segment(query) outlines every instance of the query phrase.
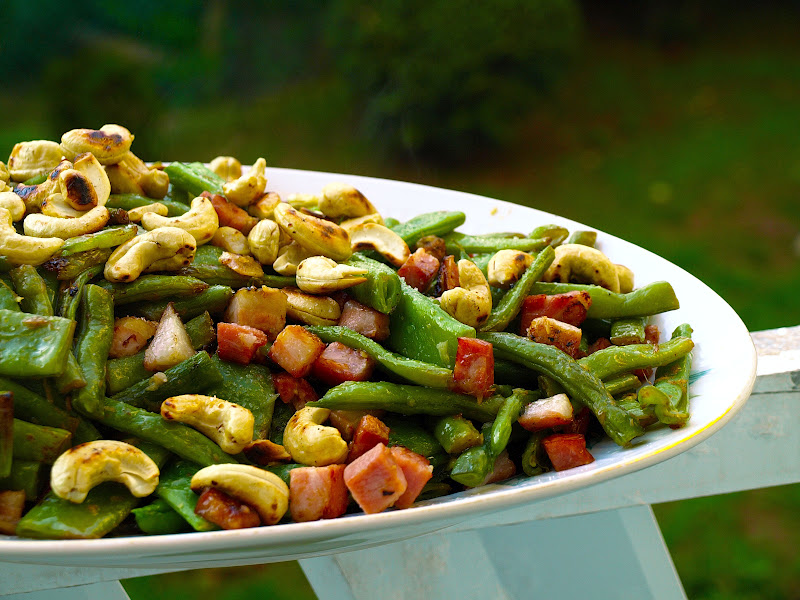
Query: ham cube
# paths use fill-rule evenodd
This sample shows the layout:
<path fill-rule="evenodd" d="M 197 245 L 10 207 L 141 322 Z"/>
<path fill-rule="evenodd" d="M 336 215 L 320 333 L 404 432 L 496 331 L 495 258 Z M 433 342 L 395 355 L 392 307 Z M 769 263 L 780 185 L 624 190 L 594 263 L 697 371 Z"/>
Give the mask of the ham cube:
<path fill-rule="evenodd" d="M 440 267 L 438 277 L 436 289 L 436 295 L 441 296 L 444 292 L 460 286 L 460 278 L 457 263 L 452 255 L 449 255 L 444 257 Z"/>
<path fill-rule="evenodd" d="M 574 291 L 561 294 L 549 295 L 536 295 L 525 297 L 520 313 L 520 335 L 525 335 L 532 320 L 538 317 L 548 317 L 577 327 L 581 325 L 585 319 L 591 303 L 591 298 L 587 292 L 581 291 Z"/>
<path fill-rule="evenodd" d="M 582 407 L 578 413 L 574 415 L 572 422 L 564 426 L 561 433 L 577 433 L 585 436 L 595 416 L 587 406 Z"/>
<path fill-rule="evenodd" d="M 269 341 L 265 333 L 260 330 L 247 326 L 230 323 L 220 322 L 217 327 L 217 341 L 218 347 L 217 352 L 220 359 L 230 362 L 246 365 L 252 361 L 257 351 Z"/>
<path fill-rule="evenodd" d="M 394 459 L 392 452 L 383 444 L 379 444 L 351 463 L 347 465 L 344 471 L 344 481 L 352 496 L 364 512 L 368 514 L 378 513 L 392 506 L 403 494 L 406 490 L 407 484 L 403 470 Z"/>
<path fill-rule="evenodd" d="M 425 457 L 406 448 L 401 446 L 395 446 L 390 449 L 395 461 L 402 470 L 407 484 L 406 490 L 396 501 L 394 505 L 398 508 L 404 509 L 410 507 L 414 502 L 432 476 L 433 468 L 430 463 Z"/>
<path fill-rule="evenodd" d="M 367 414 L 360 419 L 353 436 L 348 455 L 347 462 L 352 462 L 380 443 L 388 446 L 390 429 L 379 419 L 373 415 Z"/>
<path fill-rule="evenodd" d="M 568 434 L 554 434 L 543 439 L 542 444 L 553 466 L 556 471 L 562 471 L 594 462 L 594 458 L 586 448 L 586 444 L 585 437 L 581 434 L 572 433 Z"/>
<path fill-rule="evenodd" d="M 369 379 L 374 369 L 374 360 L 363 351 L 351 348 L 339 342 L 333 342 L 324 349 L 313 364 L 313 375 L 332 387 L 346 381 L 363 381 Z"/>
<path fill-rule="evenodd" d="M 345 465 L 338 464 L 319 467 L 304 467 L 293 469 L 290 473 L 290 512 L 294 521 L 301 522 L 337 518 L 346 512 L 348 501 L 348 492 L 344 482 L 344 475 Z"/>
<path fill-rule="evenodd" d="M 558 426 L 571 424 L 573 417 L 573 406 L 566 394 L 561 393 L 548 398 L 537 400 L 526 405 L 518 421 L 521 426 L 530 431 L 534 432 Z"/>
<path fill-rule="evenodd" d="M 259 219 L 250 215 L 246 211 L 227 200 L 224 196 L 216 194 L 207 194 L 218 216 L 220 227 L 226 226 L 231 227 L 240 231 L 246 236 L 257 223 Z"/>
<path fill-rule="evenodd" d="M 433 235 L 427 235 L 429 236 L 424 236 L 417 241 L 416 245 L 416 249 L 422 249 L 434 257 L 441 262 L 444 258 L 446 254 L 446 243 L 443 238 Z"/>
<path fill-rule="evenodd" d="M 399 269 L 397 273 L 409 286 L 413 287 L 419 291 L 423 292 L 427 289 L 439 270 L 440 265 L 439 260 L 424 249 L 420 248 L 413 253 Z"/>
<path fill-rule="evenodd" d="M 277 336 L 268 353 L 269 358 L 283 368 L 292 376 L 298 378 L 306 376 L 310 373 L 315 361 L 325 349 L 325 345 L 319 337 L 298 325 L 288 325 Z"/>
<path fill-rule="evenodd" d="M 262 286 L 239 289 L 233 296 L 225 312 L 223 320 L 229 322 L 256 328 L 266 333 L 270 340 L 274 340 L 286 323 L 287 297 L 281 290 Z"/>
<path fill-rule="evenodd" d="M 461 337 L 457 341 L 457 351 L 454 372 L 453 390 L 458 392 L 475 396 L 480 399 L 490 394 L 494 383 L 494 369 L 493 346 L 488 342 L 472 338 Z"/>
<path fill-rule="evenodd" d="M 196 514 L 224 529 L 238 529 L 256 527 L 261 524 L 261 520 L 257 512 L 252 507 L 237 500 L 225 493 L 212 487 L 204 489 L 198 500 L 195 509 Z"/>
<path fill-rule="evenodd" d="M 496 459 L 491 472 L 487 475 L 482 484 L 484 485 L 501 481 L 508 479 L 516 474 L 516 465 L 511 459 L 507 450 L 504 450 Z"/>
<path fill-rule="evenodd" d="M 306 403 L 318 400 L 318 396 L 315 390 L 306 379 L 294 377 L 287 373 L 278 373 L 273 375 L 273 382 L 281 400 L 286 404 L 291 404 L 297 411 L 304 407 Z"/>
<path fill-rule="evenodd" d="M 373 309 L 353 300 L 347 300 L 344 304 L 338 323 L 338 325 L 349 328 L 358 333 L 379 342 L 386 340 L 389 336 L 389 316 Z"/>

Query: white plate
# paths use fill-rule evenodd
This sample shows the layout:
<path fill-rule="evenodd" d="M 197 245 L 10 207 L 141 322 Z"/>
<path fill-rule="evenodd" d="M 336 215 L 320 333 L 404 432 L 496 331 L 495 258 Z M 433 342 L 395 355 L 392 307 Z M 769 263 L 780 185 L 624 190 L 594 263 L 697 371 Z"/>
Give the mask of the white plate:
<path fill-rule="evenodd" d="M 548 473 L 532 478 L 523 477 L 425 502 L 413 508 L 372 515 L 353 515 L 333 520 L 240 530 L 144 537 L 109 538 L 97 540 L 42 541 L 0 536 L 0 561 L 73 566 L 94 566 L 192 568 L 288 560 L 368 547 L 432 532 L 469 518 L 564 493 L 653 465 L 691 448 L 720 428 L 744 405 L 755 380 L 756 355 L 748 331 L 733 310 L 704 283 L 664 259 L 620 239 L 600 233 L 597 245 L 615 261 L 634 269 L 637 287 L 655 280 L 667 280 L 674 286 L 682 308 L 656 318 L 663 335 L 668 337 L 676 325 L 687 321 L 693 326 L 695 345 L 691 391 L 691 421 L 678 431 L 663 427 L 650 431 L 625 450 L 608 440 L 593 447 L 594 463 L 560 473 Z M 547 213 L 488 198 L 419 185 L 363 177 L 281 169 L 269 169 L 269 189 L 282 193 L 318 193 L 322 186 L 332 181 L 345 181 L 359 188 L 384 215 L 404 220 L 431 210 L 460 210 L 468 214 L 467 222 L 460 230 L 470 234 L 497 231 L 530 231 L 537 225 L 556 222 L 570 228 L 591 228 Z"/>

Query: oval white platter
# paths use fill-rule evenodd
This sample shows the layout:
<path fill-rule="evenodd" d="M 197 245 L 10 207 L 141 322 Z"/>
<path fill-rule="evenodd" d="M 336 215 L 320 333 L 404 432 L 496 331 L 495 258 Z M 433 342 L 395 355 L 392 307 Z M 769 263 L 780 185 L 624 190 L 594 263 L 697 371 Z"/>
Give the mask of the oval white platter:
<path fill-rule="evenodd" d="M 637 287 L 658 279 L 670 281 L 681 303 L 680 309 L 655 318 L 665 340 L 679 323 L 689 322 L 694 330 L 693 382 L 690 391 L 691 421 L 678 431 L 663 427 L 650 430 L 629 448 L 620 448 L 608 439 L 590 448 L 596 460 L 592 464 L 559 473 L 553 472 L 530 478 L 519 476 L 511 480 L 420 503 L 415 507 L 372 515 L 357 514 L 326 521 L 287 524 L 234 531 L 199 532 L 161 536 L 121 537 L 92 540 L 28 540 L 0 535 L 0 561 L 84 567 L 88 566 L 196 568 L 289 560 L 369 547 L 433 532 L 479 516 L 569 492 L 664 461 L 698 444 L 724 425 L 745 404 L 755 380 L 756 354 L 748 331 L 734 311 L 715 292 L 689 273 L 648 251 L 600 231 L 597 245 L 615 261 L 633 269 Z M 436 210 L 457 210 L 467 213 L 467 223 L 458 230 L 475 234 L 502 231 L 530 232 L 536 225 L 558 222 L 572 230 L 592 227 L 537 210 L 471 194 L 408 183 L 357 176 L 283 169 L 268 169 L 268 189 L 284 195 L 292 193 L 318 193 L 327 182 L 342 181 L 354 185 L 368 197 L 383 215 L 405 220 L 419 214 Z"/>

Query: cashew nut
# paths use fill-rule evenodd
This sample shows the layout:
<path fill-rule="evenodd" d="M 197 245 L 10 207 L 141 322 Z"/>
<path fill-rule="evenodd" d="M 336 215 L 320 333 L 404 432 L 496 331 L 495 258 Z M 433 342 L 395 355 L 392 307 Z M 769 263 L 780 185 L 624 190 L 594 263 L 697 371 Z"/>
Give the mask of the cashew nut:
<path fill-rule="evenodd" d="M 564 283 L 573 282 L 595 284 L 614 292 L 620 292 L 619 277 L 616 266 L 607 256 L 597 249 L 588 246 L 577 244 L 562 244 L 555 249 L 555 258 L 553 262 L 544 274 L 542 280 L 546 282 L 558 281 Z"/>
<path fill-rule="evenodd" d="M 144 214 L 151 213 L 166 217 L 168 214 L 168 207 L 158 201 L 154 203 L 137 207 L 127 211 L 128 217 L 131 222 L 140 222 Z"/>
<path fill-rule="evenodd" d="M 129 151 L 115 164 L 107 166 L 106 169 L 112 191 L 117 194 L 126 193 L 132 193 L 153 198 L 161 199 L 167 194 L 169 185 L 169 177 L 167 173 L 154 167 L 149 167 L 138 157 Z"/>
<path fill-rule="evenodd" d="M 0 207 L 5 208 L 10 214 L 13 222 L 19 221 L 25 215 L 26 209 L 25 204 L 18 195 L 11 191 L 0 192 Z"/>
<path fill-rule="evenodd" d="M 294 288 L 282 288 L 287 298 L 287 316 L 297 321 L 311 325 L 336 325 L 341 315 L 341 309 L 338 303 L 333 298 L 306 294 Z"/>
<path fill-rule="evenodd" d="M 297 286 L 303 291 L 314 294 L 325 294 L 348 288 L 367 280 L 363 275 L 369 272 L 365 269 L 337 263 L 332 259 L 322 256 L 312 256 L 302 261 L 297 268 L 296 277 Z"/>
<path fill-rule="evenodd" d="M 458 262 L 459 286 L 444 292 L 440 299 L 440 305 L 446 312 L 462 323 L 476 328 L 487 319 L 492 310 L 492 300 L 489 285 L 480 268 L 471 261 L 463 259 Z"/>
<path fill-rule="evenodd" d="M 275 262 L 278 255 L 280 239 L 280 229 L 276 222 L 267 219 L 262 219 L 251 229 L 247 237 L 247 243 L 252 254 L 263 264 L 271 265 Z"/>
<path fill-rule="evenodd" d="M 266 163 L 265 159 L 259 158 L 253 165 L 247 173 L 223 185 L 223 193 L 229 201 L 241 207 L 247 207 L 263 194 L 265 189 L 267 180 L 265 175 Z"/>
<path fill-rule="evenodd" d="M 162 227 L 130 239 L 113 251 L 107 261 L 104 270 L 104 277 L 110 282 L 129 282 L 134 280 L 143 272 L 177 270 L 191 263 L 196 249 L 196 243 L 193 236 L 185 230 L 174 227 Z"/>
<path fill-rule="evenodd" d="M 289 195 L 285 198 L 287 203 L 294 208 L 299 209 L 305 208 L 311 210 L 318 208 L 320 199 L 317 195 L 313 194 L 294 193 Z"/>
<path fill-rule="evenodd" d="M 30 214 L 25 217 L 23 224 L 25 235 L 43 238 L 57 237 L 65 239 L 98 231 L 104 227 L 110 218 L 109 210 L 103 206 L 96 206 L 79 217 L 73 218 L 62 218 L 50 216 L 43 214 Z"/>
<path fill-rule="evenodd" d="M 153 213 L 147 213 L 142 216 L 142 226 L 149 231 L 162 227 L 174 227 L 182 229 L 190 233 L 199 245 L 203 245 L 212 239 L 219 226 L 219 218 L 210 200 L 204 197 L 197 197 L 192 200 L 190 210 L 182 215 L 174 217 L 166 217 Z"/>
<path fill-rule="evenodd" d="M 349 235 L 345 230 L 332 222 L 302 213 L 285 203 L 281 203 L 275 207 L 274 212 L 275 221 L 292 239 L 310 252 L 336 260 L 345 260 L 350 257 L 352 253 Z"/>
<path fill-rule="evenodd" d="M 322 197 L 319 202 L 319 210 L 328 217 L 339 219 L 361 217 L 377 212 L 374 206 L 359 190 L 348 184 L 334 182 L 322 187 Z"/>
<path fill-rule="evenodd" d="M 98 161 L 103 165 L 112 165 L 117 163 L 129 152 L 134 136 L 126 128 L 112 124 L 106 124 L 98 130 L 86 129 L 74 129 L 64 133 L 61 139 L 61 151 L 69 160 L 73 160 L 76 156 L 85 152 L 90 152 L 97 157 Z"/>
<path fill-rule="evenodd" d="M 280 249 L 277 257 L 273 263 L 273 269 L 278 273 L 282 275 L 289 276 L 295 275 L 299 264 L 313 254 L 295 242 L 293 242 L 281 248 Z"/>
<path fill-rule="evenodd" d="M 238 274 L 248 277 L 260 278 L 264 276 L 264 271 L 262 265 L 251 256 L 245 256 L 224 251 L 218 261 Z"/>
<path fill-rule="evenodd" d="M 227 182 L 230 182 L 241 177 L 242 173 L 242 166 L 239 160 L 230 156 L 217 156 L 210 162 L 209 166 L 211 170 Z"/>
<path fill-rule="evenodd" d="M 384 225 L 384 221 L 381 215 L 377 212 L 362 216 L 345 220 L 338 224 L 350 234 L 354 228 L 360 225 L 368 223 L 375 223 L 380 225 Z"/>
<path fill-rule="evenodd" d="M 15 193 L 21 197 L 25 204 L 27 212 L 40 212 L 43 205 L 51 195 L 58 191 L 58 179 L 61 172 L 65 170 L 73 168 L 73 164 L 66 160 L 62 160 L 50 174 L 45 181 L 40 184 L 27 186 L 20 185 L 15 188 Z M 62 205 L 67 206 L 65 200 Z"/>
<path fill-rule="evenodd" d="M 190 486 L 195 493 L 200 493 L 205 487 L 213 487 L 254 508 L 258 512 L 263 524 L 270 525 L 277 523 L 288 510 L 289 496 L 289 487 L 275 474 L 251 465 L 235 464 L 216 464 L 201 469 L 192 478 Z"/>
<path fill-rule="evenodd" d="M 236 454 L 242 451 L 252 440 L 254 429 L 254 417 L 250 410 L 234 403 L 214 397 L 196 394 L 186 394 L 168 398 L 161 404 L 161 414 L 164 419 L 177 421 L 191 426 L 216 442 L 223 451 L 230 454 Z"/>
<path fill-rule="evenodd" d="M 274 208 L 281 202 L 280 196 L 275 192 L 268 192 L 247 207 L 247 211 L 252 215 L 260 219 L 273 219 Z"/>
<path fill-rule="evenodd" d="M 27 264 L 37 266 L 45 262 L 58 252 L 64 244 L 64 240 L 56 237 L 44 239 L 30 237 L 18 234 L 13 225 L 12 216 L 9 210 L 0 205 L 0 255 L 5 257 L 15 264 Z"/>
<path fill-rule="evenodd" d="M 87 152 L 76 157 L 74 164 L 74 169 L 84 175 L 90 182 L 94 190 L 97 197 L 97 206 L 105 206 L 111 192 L 111 185 L 106 171 L 93 154 Z"/>
<path fill-rule="evenodd" d="M 55 142 L 43 140 L 16 143 L 9 158 L 7 167 L 11 180 L 19 182 L 41 175 L 50 173 L 61 161 L 63 152 L 60 146 Z"/>
<path fill-rule="evenodd" d="M 342 438 L 340 432 L 334 427 L 321 425 L 330 415 L 329 409 L 306 406 L 297 411 L 290 419 L 286 426 L 283 439 L 285 448 L 296 462 L 313 466 L 322 466 L 341 463 L 345 460 L 348 452 L 348 445 Z"/>
<path fill-rule="evenodd" d="M 620 293 L 630 293 L 634 288 L 634 275 L 633 271 L 624 265 L 616 264 L 615 266 L 618 274 L 620 289 Z"/>
<path fill-rule="evenodd" d="M 533 257 L 529 254 L 525 252 L 516 250 L 505 249 L 499 251 L 493 255 L 488 264 L 487 272 L 489 285 L 503 289 L 509 289 L 512 285 L 518 281 L 525 271 L 533 262 Z"/>
<path fill-rule="evenodd" d="M 65 202 L 73 209 L 81 214 L 90 209 L 98 206 L 98 197 L 93 186 L 87 177 L 80 172 L 74 169 L 68 169 L 61 172 L 58 178 L 60 194 Z"/>
<path fill-rule="evenodd" d="M 0 161 L 0 182 L 7 184 L 10 182 L 10 174 L 7 166 L 4 162 Z"/>
<path fill-rule="evenodd" d="M 211 241 L 212 245 L 222 248 L 226 251 L 231 253 L 245 256 L 251 254 L 248 238 L 239 230 L 228 226 L 221 226 L 216 231 Z"/>
<path fill-rule="evenodd" d="M 158 485 L 160 472 L 154 461 L 142 450 L 128 443 L 112 440 L 99 440 L 78 445 L 68 450 L 57 458 L 52 467 L 51 474 L 51 489 L 59 497 L 74 503 L 82 503 L 91 489 L 97 485 L 106 481 L 114 481 L 124 484 L 135 497 L 144 497 L 153 493 Z"/>
<path fill-rule="evenodd" d="M 352 250 L 356 251 L 368 249 L 377 251 L 379 253 L 396 267 L 402 266 L 410 256 L 410 250 L 405 241 L 397 234 L 383 225 L 372 223 L 367 223 L 357 226 L 350 231 L 351 245 Z"/>

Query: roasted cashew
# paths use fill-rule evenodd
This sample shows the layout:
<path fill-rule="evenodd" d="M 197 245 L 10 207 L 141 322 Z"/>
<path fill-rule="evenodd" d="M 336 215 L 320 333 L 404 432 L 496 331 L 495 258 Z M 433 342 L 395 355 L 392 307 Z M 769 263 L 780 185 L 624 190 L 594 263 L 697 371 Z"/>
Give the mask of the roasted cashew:
<path fill-rule="evenodd" d="M 297 268 L 296 277 L 297 286 L 303 291 L 314 294 L 325 294 L 348 288 L 367 280 L 363 275 L 369 272 L 365 269 L 337 263 L 332 259 L 322 256 L 312 256 L 302 261 Z"/>
<path fill-rule="evenodd" d="M 69 160 L 73 160 L 76 156 L 85 152 L 90 152 L 97 157 L 98 161 L 103 165 L 112 165 L 117 163 L 129 152 L 134 136 L 126 128 L 112 124 L 106 124 L 98 130 L 86 129 L 74 129 L 67 132 L 61 137 L 61 151 Z"/>
<path fill-rule="evenodd" d="M 446 312 L 462 323 L 476 328 L 488 318 L 492 308 L 492 300 L 489 285 L 480 268 L 471 261 L 463 259 L 458 262 L 459 286 L 444 292 L 440 299 L 440 305 Z"/>
<path fill-rule="evenodd" d="M 250 410 L 234 403 L 214 397 L 196 394 L 186 394 L 168 398 L 161 404 L 161 414 L 164 419 L 177 421 L 193 427 L 217 443 L 222 450 L 229 454 L 238 454 L 252 441 L 254 429 L 254 417 Z"/>
<path fill-rule="evenodd" d="M 345 230 L 332 222 L 302 213 L 285 203 L 281 203 L 274 208 L 274 218 L 277 223 L 292 239 L 310 252 L 336 260 L 345 260 L 350 257 L 352 253 L 349 235 Z"/>
<path fill-rule="evenodd" d="M 68 169 L 61 172 L 58 179 L 59 185 L 59 194 L 70 208 L 76 211 L 79 214 L 71 215 L 76 217 L 97 206 L 98 206 L 98 197 L 93 186 L 87 177 L 82 173 L 74 169 Z"/>
<path fill-rule="evenodd" d="M 267 219 L 262 219 L 251 229 L 247 237 L 247 243 L 251 252 L 262 264 L 271 265 L 275 262 L 278 255 L 280 239 L 280 228 L 274 221 Z"/>
<path fill-rule="evenodd" d="M 196 249 L 195 238 L 185 230 L 174 227 L 162 227 L 133 238 L 120 246 L 109 256 L 104 269 L 104 277 L 110 282 L 129 282 L 134 280 L 143 272 L 170 270 L 177 270 L 191 263 Z"/>
<path fill-rule="evenodd" d="M 265 159 L 259 158 L 253 165 L 247 173 L 232 181 L 228 182 L 223 185 L 223 193 L 229 201 L 241 207 L 247 207 L 264 194 L 267 180 L 265 175 L 266 163 Z"/>
<path fill-rule="evenodd" d="M 295 242 L 289 244 L 280 248 L 278 255 L 273 264 L 273 268 L 277 273 L 287 276 L 291 276 L 296 274 L 298 266 L 313 254 Z"/>
<path fill-rule="evenodd" d="M 91 489 L 101 483 L 108 481 L 123 483 L 135 497 L 144 497 L 153 493 L 158 485 L 160 472 L 154 461 L 142 450 L 128 443 L 112 440 L 100 440 L 81 444 L 70 449 L 57 458 L 52 467 L 50 481 L 52 490 L 56 496 L 74 503 L 82 503 Z"/>
<path fill-rule="evenodd" d="M 616 266 L 607 256 L 597 249 L 579 244 L 562 244 L 555 249 L 555 258 L 553 262 L 544 274 L 542 280 L 546 282 L 558 282 L 567 283 L 571 282 L 595 284 L 614 292 L 620 292 L 619 277 Z"/>
<path fill-rule="evenodd" d="M 227 182 L 233 181 L 241 177 L 242 173 L 242 166 L 239 160 L 230 156 L 217 156 L 210 162 L 209 166 L 211 170 Z"/>
<path fill-rule="evenodd" d="M 164 198 L 168 191 L 169 183 L 169 177 L 167 173 L 154 167 L 149 167 L 138 157 L 129 150 L 117 163 L 107 166 L 106 169 L 113 193 L 132 193 L 158 199 Z"/>
<path fill-rule="evenodd" d="M 61 161 L 63 153 L 61 147 L 55 142 L 43 140 L 16 143 L 9 158 L 7 167 L 11 180 L 18 182 L 22 182 L 33 177 L 50 173 Z"/>
<path fill-rule="evenodd" d="M 384 221 L 382 217 L 379 213 L 375 212 L 370 214 L 342 221 L 338 224 L 350 234 L 352 230 L 360 225 L 370 223 L 375 223 L 380 225 L 384 225 Z"/>
<path fill-rule="evenodd" d="M 410 251 L 406 242 L 397 234 L 383 225 L 372 223 L 365 223 L 355 227 L 349 231 L 352 251 L 357 251 L 367 249 L 375 250 L 388 260 L 396 267 L 401 267 L 410 256 Z"/>
<path fill-rule="evenodd" d="M 7 184 L 11 181 L 9 171 L 7 166 L 4 162 L 0 161 L 0 182 Z"/>
<path fill-rule="evenodd" d="M 362 217 L 377 212 L 374 206 L 362 193 L 351 185 L 336 182 L 325 185 L 322 190 L 322 196 L 319 202 L 319 210 L 328 217 L 337 219 Z"/>
<path fill-rule="evenodd" d="M 241 255 L 224 251 L 219 259 L 219 262 L 239 274 L 247 277 L 260 278 L 264 276 L 264 271 L 262 266 L 256 259 L 251 256 Z"/>
<path fill-rule="evenodd" d="M 634 275 L 633 271 L 624 265 L 617 264 L 615 265 L 619 280 L 620 289 L 620 293 L 630 293 L 634 288 Z"/>
<path fill-rule="evenodd" d="M 19 221 L 25 215 L 26 209 L 25 204 L 21 198 L 12 191 L 4 191 L 0 193 L 0 207 L 5 208 L 10 214 L 13 222 Z"/>
<path fill-rule="evenodd" d="M 213 487 L 250 506 L 258 512 L 263 524 L 270 525 L 277 523 L 288 510 L 289 498 L 289 488 L 277 475 L 254 466 L 239 464 L 216 464 L 201 469 L 192 477 L 190 487 L 196 493 L 200 493 L 204 488 Z"/>
<path fill-rule="evenodd" d="M 34 238 L 18 234 L 14 227 L 11 212 L 0 205 L 0 255 L 9 259 L 13 264 L 25 264 L 37 266 L 45 262 L 58 252 L 64 244 L 64 240 L 56 237 L 48 238 Z"/>
<path fill-rule="evenodd" d="M 15 188 L 15 193 L 21 197 L 25 203 L 27 212 L 32 213 L 41 211 L 43 206 L 49 197 L 58 191 L 58 179 L 61 172 L 65 170 L 72 169 L 73 165 L 70 161 L 62 160 L 50 174 L 45 181 L 40 184 L 27 186 L 21 185 Z M 62 199 L 63 206 L 67 206 L 65 201 Z"/>
<path fill-rule="evenodd" d="M 219 219 L 217 213 L 209 199 L 204 197 L 197 197 L 192 200 L 190 210 L 182 215 L 174 217 L 166 217 L 153 213 L 147 213 L 142 216 L 142 226 L 147 230 L 152 230 L 162 227 L 177 227 L 190 233 L 196 241 L 198 246 L 209 242 L 213 237 L 219 226 Z"/>
<path fill-rule="evenodd" d="M 93 154 L 87 152 L 76 157 L 73 168 L 84 175 L 88 179 L 92 186 L 97 197 L 97 206 L 103 206 L 106 204 L 111 192 L 111 185 L 106 171 Z M 66 195 L 62 189 L 62 194 Z"/>
<path fill-rule="evenodd" d="M 295 209 L 304 209 L 312 210 L 317 209 L 320 201 L 319 197 L 314 194 L 295 193 L 287 195 L 286 202 Z"/>
<path fill-rule="evenodd" d="M 488 264 L 487 271 L 488 281 L 491 286 L 497 287 L 503 289 L 509 289 L 512 285 L 518 281 L 525 271 L 533 263 L 533 258 L 530 254 L 517 250 L 505 249 L 499 251 L 493 255 Z"/>
<path fill-rule="evenodd" d="M 216 231 L 211 241 L 212 245 L 221 248 L 230 253 L 246 256 L 251 254 L 248 238 L 239 230 L 228 226 L 221 226 Z"/>
<path fill-rule="evenodd" d="M 247 207 L 248 213 L 260 219 L 273 219 L 274 209 L 281 201 L 280 195 L 275 192 L 268 192 Z"/>
<path fill-rule="evenodd" d="M 57 237 L 65 239 L 98 231 L 104 227 L 110 218 L 108 209 L 103 206 L 97 206 L 77 217 L 73 218 L 62 218 L 50 216 L 43 214 L 30 214 L 26 216 L 23 222 L 24 231 L 26 235 L 41 238 Z"/>
<path fill-rule="evenodd" d="M 128 217 L 131 222 L 140 222 L 144 214 L 151 213 L 166 217 L 168 214 L 168 207 L 158 201 L 154 203 L 137 207 L 127 211 Z"/>
<path fill-rule="evenodd" d="M 284 446 L 295 462 L 313 466 L 322 466 L 341 463 L 345 460 L 348 452 L 348 445 L 342 438 L 340 432 L 334 427 L 321 425 L 330 415 L 330 409 L 311 407 L 303 407 L 292 416 L 286 426 L 284 433 Z"/>
<path fill-rule="evenodd" d="M 324 296 L 317 296 L 304 293 L 294 288 L 282 288 L 287 298 L 287 316 L 297 321 L 311 325 L 336 325 L 341 315 L 341 309 L 338 303 L 332 298 Z"/>

